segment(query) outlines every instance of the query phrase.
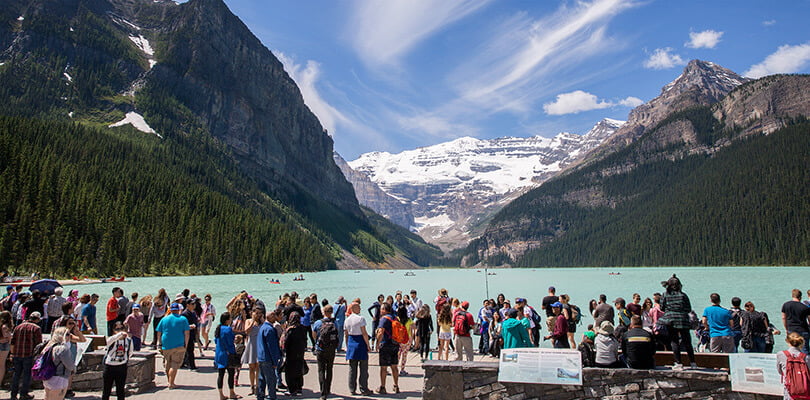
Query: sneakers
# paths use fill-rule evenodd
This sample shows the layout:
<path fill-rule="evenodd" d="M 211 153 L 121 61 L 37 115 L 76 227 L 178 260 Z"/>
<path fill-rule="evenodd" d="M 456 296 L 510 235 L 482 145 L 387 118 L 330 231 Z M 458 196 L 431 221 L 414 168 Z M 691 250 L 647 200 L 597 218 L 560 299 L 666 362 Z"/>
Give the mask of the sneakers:
<path fill-rule="evenodd" d="M 369 390 L 370 389 L 360 390 L 360 394 L 364 396 L 372 396 L 374 394 L 373 391 Z"/>
<path fill-rule="evenodd" d="M 690 365 L 692 369 L 698 369 L 698 365 L 694 362 L 691 362 L 691 365 Z"/>
<path fill-rule="evenodd" d="M 678 363 L 674 363 L 673 367 L 672 365 L 672 370 L 675 371 L 682 371 L 683 369 L 683 364 Z"/>

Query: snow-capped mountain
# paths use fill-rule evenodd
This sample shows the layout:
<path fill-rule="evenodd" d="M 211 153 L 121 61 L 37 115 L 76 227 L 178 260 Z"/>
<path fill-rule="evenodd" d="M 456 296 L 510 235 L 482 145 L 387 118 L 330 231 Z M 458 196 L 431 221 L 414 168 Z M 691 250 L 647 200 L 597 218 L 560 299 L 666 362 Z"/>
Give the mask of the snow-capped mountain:
<path fill-rule="evenodd" d="M 487 140 L 464 137 L 448 142 L 393 154 L 385 152 L 367 153 L 348 163 L 352 169 L 366 176 L 387 194 L 409 205 L 416 224 L 413 228 L 428 240 L 446 248 L 451 248 L 466 243 L 471 226 L 484 215 L 501 206 L 518 194 L 547 180 L 600 144 L 622 126 L 623 122 L 605 118 L 584 135 L 561 133 L 552 138 L 537 136 L 526 138 L 507 137 Z"/>

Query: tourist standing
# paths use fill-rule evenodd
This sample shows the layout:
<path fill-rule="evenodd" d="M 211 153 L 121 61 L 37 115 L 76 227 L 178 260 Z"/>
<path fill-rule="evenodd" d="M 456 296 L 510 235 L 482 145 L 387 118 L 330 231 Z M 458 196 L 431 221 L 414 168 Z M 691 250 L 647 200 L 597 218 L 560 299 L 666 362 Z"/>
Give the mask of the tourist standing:
<path fill-rule="evenodd" d="M 618 323 L 615 329 L 614 334 L 618 340 L 621 340 L 625 332 L 629 329 L 631 314 L 626 307 L 626 303 L 625 298 L 619 297 L 614 300 L 614 305 L 616 310 L 617 318 Z"/>
<path fill-rule="evenodd" d="M 26 315 L 37 311 L 40 315 L 44 315 L 45 311 L 45 302 L 44 295 L 38 290 L 33 290 L 31 293 L 31 298 L 23 304 L 24 311 Z M 43 329 L 46 321 L 43 319 L 40 319 L 38 323 Z"/>
<path fill-rule="evenodd" d="M 31 369 L 33 365 L 34 353 L 34 347 L 42 342 L 42 333 L 39 324 L 41 316 L 40 312 L 33 312 L 28 315 L 27 320 L 15 327 L 11 340 L 11 353 L 14 371 L 12 377 L 10 392 L 12 399 L 16 399 L 18 392 L 20 400 L 29 400 L 34 398 L 29 394 L 31 378 Z"/>
<path fill-rule="evenodd" d="M 517 319 L 519 314 L 518 309 L 509 309 L 507 312 L 507 317 L 501 325 L 501 329 L 500 333 L 503 340 L 503 349 L 518 348 L 532 347 L 531 339 L 529 338 L 528 329 L 528 322 L 525 318 L 521 320 Z"/>
<path fill-rule="evenodd" d="M 496 311 L 493 313 L 493 317 L 492 321 L 490 325 L 489 333 L 490 341 L 489 347 L 490 355 L 497 358 L 500 356 L 500 351 L 503 345 L 502 328 L 502 321 L 500 313 Z"/>
<path fill-rule="evenodd" d="M 323 318 L 314 322 L 313 327 L 316 338 L 315 350 L 318 368 L 318 377 L 320 392 L 320 399 L 325 400 L 331 393 L 331 388 L 334 362 L 338 343 L 338 331 L 332 316 L 333 312 L 333 306 L 327 305 L 322 308 Z"/>
<path fill-rule="evenodd" d="M 165 291 L 165 289 L 161 288 L 153 301 L 152 306 L 149 311 L 150 317 L 152 321 L 153 331 L 153 338 L 151 346 L 153 349 L 157 349 L 158 337 L 158 332 L 157 328 L 162 318 L 167 314 L 167 310 L 169 306 L 169 299 Z"/>
<path fill-rule="evenodd" d="M 485 354 L 489 352 L 489 326 L 492 320 L 492 316 L 493 314 L 489 300 L 485 299 L 482 306 L 479 310 L 478 314 L 478 318 L 480 326 L 480 334 L 478 350 L 479 348 L 479 354 Z"/>
<path fill-rule="evenodd" d="M 106 352 L 104 360 L 102 400 L 108 400 L 111 394 L 113 383 L 115 383 L 117 399 L 124 400 L 126 395 L 125 385 L 127 377 L 127 364 L 132 354 L 134 346 L 132 341 L 127 332 L 127 328 L 124 324 L 117 322 L 114 327 L 115 334 L 106 339 Z"/>
<path fill-rule="evenodd" d="M 544 337 L 545 340 L 552 339 L 553 347 L 556 348 L 570 348 L 570 344 L 568 340 L 568 322 L 566 318 L 562 313 L 562 303 L 556 302 L 549 305 L 555 318 L 555 322 L 550 335 Z"/>
<path fill-rule="evenodd" d="M 196 311 L 197 303 L 195 299 L 187 299 L 185 309 L 182 313 L 182 316 L 187 320 L 189 328 L 189 339 L 186 343 L 186 351 L 183 363 L 181 367 L 182 368 L 186 367 L 192 370 L 197 370 L 194 352 L 194 346 L 198 337 L 198 319 Z"/>
<path fill-rule="evenodd" d="M 741 341 L 745 352 L 760 353 L 765 353 L 768 336 L 768 332 L 770 323 L 765 313 L 756 311 L 753 303 L 749 301 L 745 303 L 745 311 L 740 314 L 742 336 Z"/>
<path fill-rule="evenodd" d="M 132 313 L 126 317 L 124 324 L 127 329 L 128 334 L 128 338 L 132 342 L 132 346 L 135 351 L 140 351 L 142 340 L 141 334 L 142 335 L 144 323 L 144 319 L 143 315 L 140 311 L 140 305 L 136 303 L 131 306 Z"/>
<path fill-rule="evenodd" d="M 118 296 L 123 296 L 123 292 L 121 288 L 117 287 L 112 289 L 112 296 L 108 301 L 106 307 L 107 336 L 112 336 L 114 333 L 114 324 L 118 319 L 119 312 L 120 306 L 118 300 Z"/>
<path fill-rule="evenodd" d="M 367 309 L 372 318 L 372 330 L 375 336 L 372 336 L 371 339 L 373 345 L 376 338 L 376 332 L 378 327 L 381 314 L 381 306 L 385 298 L 383 294 L 379 294 L 377 300 Z"/>
<path fill-rule="evenodd" d="M 467 311 L 469 307 L 469 302 L 465 301 L 461 303 L 461 304 L 454 317 L 454 323 L 455 345 L 457 354 L 456 361 L 460 361 L 465 354 L 466 358 L 466 361 L 473 361 L 474 355 L 473 343 L 471 336 L 471 330 L 474 324 L 474 320 L 472 314 Z"/>
<path fill-rule="evenodd" d="M 734 340 L 733 333 L 731 329 L 732 319 L 732 312 L 720 306 L 720 296 L 716 293 L 711 293 L 710 298 L 712 305 L 704 309 L 702 320 L 703 325 L 709 330 L 710 342 L 710 351 L 714 353 L 730 353 L 735 352 Z"/>
<path fill-rule="evenodd" d="M 807 380 L 806 374 L 808 373 L 807 366 L 810 362 L 810 355 L 802 351 L 807 345 L 803 337 L 798 332 L 791 332 L 786 336 L 786 341 L 790 347 L 786 350 L 777 353 L 777 368 L 784 386 L 784 399 L 791 400 L 796 394 L 794 389 L 791 395 L 792 390 L 789 386 L 796 372 L 801 371 L 806 384 Z M 801 393 L 804 395 L 810 395 L 810 393 Z M 803 361 L 804 365 L 798 364 Z M 792 371 L 798 369 L 800 371 Z"/>
<path fill-rule="evenodd" d="M 120 290 L 120 296 L 116 297 L 119 305 L 118 311 L 117 321 L 123 322 L 131 309 L 130 306 L 130 302 L 124 294 L 123 290 Z M 137 299 L 138 295 L 136 292 L 131 294 Z"/>
<path fill-rule="evenodd" d="M 359 375 L 359 384 L 360 394 L 367 396 L 374 394 L 368 389 L 368 351 L 370 348 L 369 338 L 366 328 L 366 322 L 364 318 L 360 316 L 361 308 L 359 303 L 352 303 L 350 306 L 351 315 L 348 316 L 345 323 L 346 357 L 350 367 L 348 384 L 352 395 L 356 395 L 358 386 L 358 373 Z"/>
<path fill-rule="evenodd" d="M 570 346 L 569 348 L 575 349 L 577 346 L 575 336 L 577 328 L 577 324 L 581 318 L 581 311 L 579 307 L 573 304 L 570 304 L 570 297 L 567 293 L 560 296 L 560 301 L 563 306 L 562 314 L 566 317 L 568 328 L 567 340 L 568 339 Z"/>
<path fill-rule="evenodd" d="M 71 374 L 76 369 L 75 360 L 75 353 L 72 352 L 67 344 L 69 335 L 67 327 L 59 327 L 54 330 L 48 343 L 42 351 L 46 352 L 50 351 L 55 368 L 54 376 L 42 382 L 45 390 L 45 395 L 47 400 L 51 400 L 64 399 L 68 388 Z"/>
<path fill-rule="evenodd" d="M 276 389 L 278 381 L 278 368 L 281 366 L 282 358 L 280 346 L 280 338 L 274 324 L 277 322 L 278 314 L 274 312 L 268 312 L 265 320 L 259 329 L 258 338 L 258 353 L 259 371 L 258 386 L 256 390 L 257 399 L 262 400 L 266 398 L 276 400 Z"/>
<path fill-rule="evenodd" d="M 187 319 L 180 315 L 181 309 L 181 305 L 177 303 L 172 303 L 170 307 L 171 313 L 163 318 L 160 322 L 157 328 L 157 332 L 161 333 L 158 340 L 164 360 L 164 367 L 168 381 L 169 389 L 173 389 L 177 387 L 175 381 L 178 370 L 181 366 L 185 356 L 187 343 L 191 341 L 190 332 L 190 327 Z"/>
<path fill-rule="evenodd" d="M 628 367 L 636 369 L 655 369 L 655 364 L 654 356 L 656 351 L 654 338 L 649 331 L 643 329 L 641 319 L 637 314 L 631 317 L 630 329 L 625 334 L 621 344 L 621 349 Z"/>
<path fill-rule="evenodd" d="M 49 297 L 47 304 L 47 314 L 48 318 L 45 324 L 45 328 L 43 333 L 51 333 L 51 324 L 58 318 L 62 315 L 62 305 L 65 304 L 66 300 L 62 295 L 63 293 L 63 287 L 56 287 L 54 290 L 54 294 Z"/>
<path fill-rule="evenodd" d="M 0 314 L 0 377 L 5 377 L 7 360 L 10 353 L 11 343 L 14 328 L 10 311 L 2 311 Z"/>
<path fill-rule="evenodd" d="M 343 344 L 344 346 L 344 327 L 347 316 L 347 308 L 346 301 L 343 296 L 339 296 L 335 302 L 334 311 L 335 324 L 338 331 L 338 343 L 337 352 L 341 352 L 344 351 Z"/>
<path fill-rule="evenodd" d="M 308 328 L 305 328 L 301 323 L 302 315 L 296 311 L 289 314 L 288 323 L 282 342 L 286 357 L 284 371 L 285 376 L 288 389 L 285 395 L 300 395 L 304 384 L 304 369 L 308 368 L 304 359 L 304 355 L 307 349 Z"/>
<path fill-rule="evenodd" d="M 76 319 L 81 322 L 81 329 L 83 333 L 90 334 L 88 333 L 98 334 L 97 321 L 97 307 L 96 305 L 99 299 L 99 295 L 95 293 L 91 295 L 86 294 L 81 297 L 80 304 L 82 305 L 80 314 Z M 74 316 L 76 311 L 74 310 Z"/>
<path fill-rule="evenodd" d="M 607 298 L 605 294 L 600 294 L 598 303 L 595 307 L 592 312 L 594 319 L 594 327 L 600 327 L 603 321 L 610 321 L 612 326 L 614 322 L 614 310 L 606 301 Z"/>
<path fill-rule="evenodd" d="M 217 387 L 220 400 L 233 399 L 238 399 L 239 397 L 234 390 L 234 368 L 231 364 L 231 359 L 236 357 L 235 340 L 235 335 L 230 326 L 231 322 L 231 315 L 227 312 L 223 312 L 220 317 L 220 325 L 216 328 L 214 333 L 215 351 L 214 364 L 218 371 L 217 383 Z M 223 380 L 226 372 L 228 376 L 229 397 L 222 393 L 223 386 Z M 271 393 L 274 397 L 275 392 Z"/>
<path fill-rule="evenodd" d="M 257 307 L 252 310 L 251 318 L 246 322 L 245 327 L 246 342 L 245 343 L 245 351 L 242 356 L 241 360 L 242 364 L 248 364 L 249 370 L 249 381 L 251 389 L 249 396 L 255 395 L 258 378 L 259 370 L 258 350 L 259 342 L 259 331 L 264 321 L 264 311 Z"/>
<path fill-rule="evenodd" d="M 451 305 L 445 302 L 437 317 L 437 322 L 439 334 L 438 335 L 438 360 L 449 360 L 449 344 L 452 339 L 452 328 L 453 322 L 451 310 Z"/>
<path fill-rule="evenodd" d="M 785 330 L 788 334 L 794 332 L 800 335 L 804 340 L 802 351 L 806 354 L 810 354 L 810 348 L 808 348 L 808 342 L 810 342 L 810 329 L 808 326 L 808 316 L 810 316 L 810 307 L 804 305 L 801 301 L 802 292 L 798 289 L 792 289 L 792 299 L 784 303 L 781 310 L 782 314 L 782 319 Z"/>
<path fill-rule="evenodd" d="M 694 352 L 691 340 L 690 329 L 690 319 L 689 314 L 692 310 L 689 298 L 682 290 L 682 284 L 678 278 L 674 275 L 666 281 L 662 281 L 662 286 L 667 290 L 661 299 L 661 308 L 664 314 L 661 318 L 665 321 L 669 333 L 674 360 L 673 369 L 678 370 L 683 368 L 681 361 L 681 347 L 685 348 L 689 357 L 691 366 L 695 369 Z"/>
<path fill-rule="evenodd" d="M 212 298 L 211 294 L 206 294 L 204 297 L 204 303 L 202 306 L 202 317 L 200 322 L 201 328 L 202 339 L 204 340 L 204 349 L 207 350 L 209 346 L 210 342 L 209 337 L 209 332 L 212 325 L 215 320 L 216 316 L 216 310 L 215 306 L 211 302 Z"/>
<path fill-rule="evenodd" d="M 734 352 L 738 352 L 738 350 L 742 336 L 741 316 L 743 312 L 741 308 L 741 299 L 738 297 L 733 297 L 731 300 L 732 307 L 728 310 L 732 312 L 732 322 L 730 326 L 732 332 L 732 336 L 734 341 Z"/>
<path fill-rule="evenodd" d="M 381 311 L 382 315 L 379 327 L 376 332 L 377 340 L 377 349 L 379 354 L 380 376 L 380 386 L 378 390 L 378 394 L 387 394 L 385 383 L 387 375 L 387 370 L 390 368 L 394 383 L 393 388 L 394 393 L 399 393 L 398 380 L 399 376 L 397 367 L 398 361 L 399 345 L 393 339 L 393 324 L 395 317 L 392 313 L 392 305 L 386 302 L 382 304 Z"/>
<path fill-rule="evenodd" d="M 415 331 L 421 360 L 423 361 L 429 357 L 430 353 L 430 338 L 433 331 L 433 322 L 430 313 L 430 307 L 424 303 L 416 314 Z"/>
<path fill-rule="evenodd" d="M 556 323 L 556 317 L 554 316 L 552 308 L 550 306 L 554 303 L 559 302 L 559 298 L 556 295 L 556 290 L 554 286 L 550 286 L 548 289 L 548 295 L 542 299 L 541 307 L 545 311 L 546 315 L 546 322 L 548 331 L 552 332 L 554 328 L 554 324 Z M 554 340 L 552 340 L 553 345 Z"/>

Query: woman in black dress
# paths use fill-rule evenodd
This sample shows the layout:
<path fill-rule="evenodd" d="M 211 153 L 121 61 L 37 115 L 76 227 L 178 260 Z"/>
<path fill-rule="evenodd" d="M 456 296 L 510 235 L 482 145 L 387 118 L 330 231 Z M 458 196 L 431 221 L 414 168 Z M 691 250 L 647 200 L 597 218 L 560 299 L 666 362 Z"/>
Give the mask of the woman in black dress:
<path fill-rule="evenodd" d="M 288 319 L 288 325 L 285 331 L 282 343 L 286 356 L 284 369 L 289 395 L 300 395 L 302 391 L 304 380 L 303 376 L 305 363 L 304 357 L 307 347 L 307 341 L 308 331 L 300 322 L 301 315 L 296 312 L 292 312 Z"/>

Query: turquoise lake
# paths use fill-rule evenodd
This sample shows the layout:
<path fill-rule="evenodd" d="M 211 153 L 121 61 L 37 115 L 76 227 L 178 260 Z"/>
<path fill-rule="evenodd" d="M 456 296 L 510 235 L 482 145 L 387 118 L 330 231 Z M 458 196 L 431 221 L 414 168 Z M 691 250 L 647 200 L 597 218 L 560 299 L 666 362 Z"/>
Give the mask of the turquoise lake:
<path fill-rule="evenodd" d="M 489 288 L 489 298 L 495 298 L 500 292 L 512 301 L 517 297 L 526 297 L 531 305 L 537 307 L 551 284 L 557 288 L 557 294 L 569 293 L 572 303 L 587 311 L 589 301 L 604 292 L 611 303 L 617 297 L 623 297 L 630 302 L 633 293 L 639 293 L 644 298 L 663 290 L 660 283 L 675 273 L 680 278 L 696 312 L 700 315 L 704 307 L 709 306 L 709 295 L 713 292 L 720 293 L 723 307 L 730 307 L 730 299 L 735 296 L 754 303 L 757 310 L 766 312 L 775 326 L 782 331 L 781 305 L 790 298 L 791 289 L 798 288 L 805 294 L 810 281 L 803 278 L 809 270 L 805 267 L 656 267 L 652 268 L 582 268 L 488 269 L 489 275 L 476 269 L 433 269 L 413 270 L 414 276 L 404 276 L 407 271 L 371 270 L 304 273 L 305 281 L 293 281 L 294 274 L 211 275 L 199 276 L 131 278 L 131 282 L 73 286 L 83 293 L 97 293 L 101 295 L 101 306 L 110 297 L 112 287 L 120 286 L 128 296 L 132 292 L 155 295 L 160 287 L 165 288 L 171 297 L 187 288 L 200 297 L 210 293 L 219 313 L 224 311 L 224 306 L 231 297 L 243 289 L 261 299 L 270 306 L 285 292 L 296 291 L 300 294 L 318 293 L 319 299 L 327 298 L 331 304 L 340 294 L 349 300 L 360 297 L 365 310 L 380 294 L 393 295 L 397 289 L 406 293 L 415 288 L 424 302 L 432 304 L 439 288 L 447 288 L 450 296 L 470 301 L 472 312 L 477 311 Z M 786 348 L 783 334 L 776 337 L 776 349 Z M 589 317 L 583 316 L 580 332 L 593 320 Z M 267 283 L 271 278 L 281 280 L 279 285 Z"/>

